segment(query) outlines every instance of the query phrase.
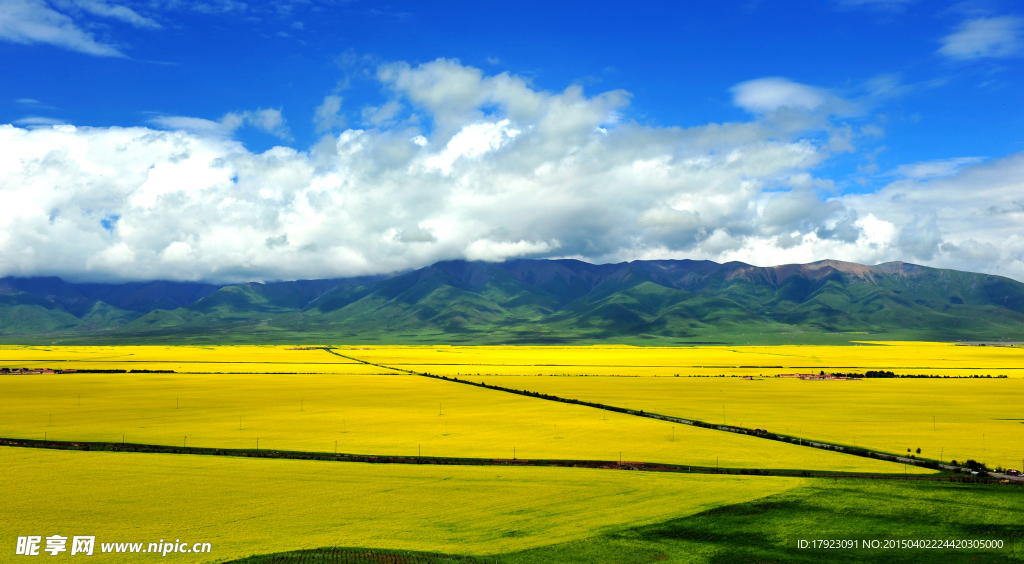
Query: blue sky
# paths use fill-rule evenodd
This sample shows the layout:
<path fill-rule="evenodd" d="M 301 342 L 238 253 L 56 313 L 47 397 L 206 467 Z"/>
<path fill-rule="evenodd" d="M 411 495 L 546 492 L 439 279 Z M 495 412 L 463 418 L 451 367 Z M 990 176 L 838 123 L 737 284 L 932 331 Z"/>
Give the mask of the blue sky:
<path fill-rule="evenodd" d="M 797 262 L 827 258 L 863 261 L 900 260 L 1024 276 L 1017 223 L 1018 155 L 1023 150 L 1024 10 L 1014 2 L 917 2 L 910 0 L 844 0 L 793 2 L 579 3 L 479 2 L 303 2 L 267 4 L 221 1 L 0 0 L 0 119 L 20 159 L 10 162 L 0 193 L 9 206 L 25 200 L 25 185 L 34 184 L 50 200 L 22 218 L 21 228 L 40 222 L 28 240 L 11 223 L 0 247 L 0 274 L 55 274 L 84 279 L 280 279 L 355 274 L 415 267 L 442 258 L 497 260 L 518 256 L 569 256 L 598 261 L 680 257 Z M 152 194 L 152 171 L 175 161 L 173 145 L 195 145 L 186 152 L 233 169 L 222 178 L 191 170 L 167 181 L 208 185 Z M 233 204 L 252 196 L 244 210 L 204 219 L 209 229 L 172 227 L 191 205 Z M 544 129 L 561 100 L 573 94 L 600 117 Z M 365 132 L 374 168 L 359 172 L 338 153 L 356 131 Z M 979 202 L 945 201 L 983 188 L 987 204 L 969 220 L 955 211 Z M 549 197 L 559 189 L 536 175 L 545 167 L 565 170 L 563 199 Z M 367 213 L 393 219 L 341 231 L 330 218 L 358 220 Z M 512 201 L 557 202 L 559 211 L 507 207 L 498 179 Z M 25 165 L 59 153 L 71 160 L 48 172 Z M 300 212 L 314 191 L 340 207 Z M 240 234 L 230 249 L 212 244 L 217 229 Z M 137 158 L 126 160 L 103 154 L 115 139 Z M 246 233 L 230 221 L 241 216 L 260 219 L 260 229 Z M 577 125 L 607 136 L 588 140 L 562 134 Z M 107 170 L 104 176 L 59 180 L 69 170 Z M 168 144 L 165 155 L 142 149 L 156 135 Z M 394 157 L 393 137 L 421 152 Z M 71 232 L 84 241 L 74 252 L 58 240 Z M 655 178 L 639 172 L 646 162 L 666 167 Z M 600 150 L 625 160 L 610 168 Z M 594 165 L 579 164 L 578 154 L 593 154 Z M 294 226 L 324 223 L 314 234 Z M 91 156 L 75 159 L 76 142 Z M 528 150 L 532 145 L 549 147 L 543 156 Z M 519 85 L 506 93 L 500 77 Z M 110 173 L 124 178 L 118 186 L 109 185 Z"/>

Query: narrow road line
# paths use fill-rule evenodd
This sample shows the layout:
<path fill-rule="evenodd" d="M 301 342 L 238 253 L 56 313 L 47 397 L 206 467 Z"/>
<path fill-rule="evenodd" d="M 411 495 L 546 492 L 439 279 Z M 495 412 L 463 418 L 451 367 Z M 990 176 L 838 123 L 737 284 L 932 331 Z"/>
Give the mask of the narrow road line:
<path fill-rule="evenodd" d="M 969 472 L 969 469 L 940 463 L 935 461 L 911 458 L 859 448 L 818 441 L 737 426 L 719 425 L 693 419 L 686 419 L 592 402 L 581 401 L 542 393 L 508 388 L 451 377 L 442 376 L 379 364 L 339 353 L 330 347 L 314 347 L 330 354 L 368 365 L 409 374 L 468 385 L 550 401 L 578 405 L 630 415 L 714 430 L 746 435 L 768 440 L 774 440 L 800 446 L 832 451 L 840 453 L 940 470 L 947 470 L 957 472 Z M 999 478 L 1024 481 L 1024 477 L 1016 478 L 1008 476 L 998 475 Z"/>
<path fill-rule="evenodd" d="M 721 468 L 653 463 L 585 460 L 463 458 L 357 454 L 298 451 L 182 447 L 148 444 L 111 442 L 51 441 L 8 438 L 0 438 L 0 447 L 102 452 L 120 452 L 193 455 L 302 460 L 333 462 L 355 462 L 384 464 L 553 467 L 700 474 L 716 474 L 738 476 L 761 476 L 848 479 L 873 479 L 929 481 L 968 481 L 974 483 L 997 483 L 993 480 L 951 476 L 907 476 L 896 474 L 868 473 L 853 473 L 776 469 Z"/>

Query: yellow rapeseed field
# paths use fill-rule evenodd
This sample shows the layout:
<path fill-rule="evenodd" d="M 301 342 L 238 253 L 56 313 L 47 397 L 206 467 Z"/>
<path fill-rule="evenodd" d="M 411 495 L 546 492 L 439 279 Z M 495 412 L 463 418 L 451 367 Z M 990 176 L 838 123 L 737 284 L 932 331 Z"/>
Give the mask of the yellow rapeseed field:
<path fill-rule="evenodd" d="M 579 377 L 543 376 L 489 376 L 487 383 L 603 403 L 623 405 L 652 412 L 748 427 L 907 455 L 908 448 L 926 458 L 961 461 L 970 458 L 988 463 L 989 467 L 1021 468 L 1024 451 L 1024 379 L 868 379 L 857 381 L 811 381 L 783 378 L 744 380 L 739 378 Z"/>
<path fill-rule="evenodd" d="M 0 498 L 4 503 L 0 516 L 0 562 L 20 562 L 13 549 L 16 536 L 96 535 L 95 554 L 86 561 L 160 561 L 159 555 L 100 555 L 102 542 L 145 543 L 164 541 L 209 542 L 213 547 L 209 555 L 175 554 L 165 557 L 176 562 L 215 562 L 261 553 L 326 546 L 359 546 L 476 554 L 497 553 L 584 538 L 601 532 L 692 514 L 715 506 L 744 502 L 799 486 L 800 479 L 782 478 L 668 474 L 562 468 L 379 465 L 202 456 L 57 451 L 0 447 Z M 57 558 L 76 560 L 66 552 Z"/>
<path fill-rule="evenodd" d="M 0 367 L 15 368 L 38 368 L 92 370 L 169 370 L 177 372 L 209 373 L 332 373 L 341 370 L 351 373 L 387 373 L 392 371 L 364 365 L 358 362 L 319 351 L 300 350 L 292 346 L 241 346 L 84 346 L 78 347 L 14 346 L 0 346 Z"/>
<path fill-rule="evenodd" d="M 925 374 L 959 376 L 980 374 L 1024 377 L 1024 347 L 971 346 L 942 343 L 899 342 L 877 343 L 867 342 L 851 346 L 708 346 L 686 347 L 580 346 L 563 347 L 501 346 L 335 346 L 337 352 L 347 357 L 398 368 L 447 375 L 579 375 L 654 376 L 731 375 L 772 376 L 780 374 L 818 372 L 862 372 L 868 370 L 890 370 L 900 374 Z M 378 368 L 356 368 L 357 361 L 316 350 L 300 350 L 294 346 L 77 346 L 0 346 L 0 366 L 33 368 L 152 369 L 194 373 L 215 372 L 269 373 L 274 372 L 331 373 L 344 364 L 347 371 L 382 370 Z"/>
<path fill-rule="evenodd" d="M 1024 469 L 1024 347 L 962 346 L 944 343 L 893 342 L 843 346 L 780 346 L 648 348 L 621 346 L 568 347 L 377 347 L 372 350 L 339 350 L 342 354 L 394 367 L 463 377 L 499 385 L 715 422 L 722 422 L 903 454 L 922 448 L 921 456 L 944 460 L 973 458 L 994 466 Z M 867 379 L 860 381 L 807 381 L 773 377 L 782 374 L 818 372 L 863 372 L 869 370 L 890 370 L 898 374 L 967 375 L 1007 375 L 1008 379 Z M 766 380 L 743 381 L 737 378 L 653 378 L 676 375 L 767 376 Z M 549 378 L 559 376 L 639 376 L 635 378 Z M 545 375 L 541 378 L 516 378 L 507 375 Z"/>
<path fill-rule="evenodd" d="M 407 374 L 385 375 L 348 374 L 340 371 L 335 374 L 52 374 L 0 376 L 0 436 L 39 439 L 127 442 L 226 448 L 256 448 L 272 449 L 373 454 L 459 457 L 618 460 L 748 468 L 889 472 L 903 473 L 901 465 L 724 432 L 708 430 L 549 401 Z"/>
<path fill-rule="evenodd" d="M 862 372 L 869 370 L 890 370 L 898 374 L 929 374 L 958 376 L 979 374 L 1024 377 L 1024 347 L 967 346 L 943 343 L 892 342 L 888 343 L 865 343 L 849 346 L 711 346 L 677 347 L 589 346 L 552 347 L 464 347 L 434 346 L 338 347 L 338 353 L 384 365 L 439 374 L 500 375 L 612 375 L 616 376 L 771 375 L 827 371 Z"/>

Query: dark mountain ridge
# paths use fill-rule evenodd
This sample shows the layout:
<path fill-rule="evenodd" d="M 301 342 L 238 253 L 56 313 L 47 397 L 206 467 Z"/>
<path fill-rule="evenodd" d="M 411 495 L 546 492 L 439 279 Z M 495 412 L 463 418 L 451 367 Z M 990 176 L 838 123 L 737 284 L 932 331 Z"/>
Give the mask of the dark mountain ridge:
<path fill-rule="evenodd" d="M 186 306 L 220 289 L 224 286 L 191 282 L 156 281 L 150 282 L 133 282 L 118 284 L 90 283 L 75 284 L 66 282 L 57 277 L 43 277 L 21 278 L 7 277 L 0 279 L 0 295 L 11 295 L 21 293 L 26 293 L 37 296 L 54 303 L 69 311 L 101 301 L 115 307 L 131 311 L 146 312 L 156 309 L 173 309 Z"/>
<path fill-rule="evenodd" d="M 711 338 L 732 342 L 754 335 L 864 333 L 900 338 L 986 340 L 1024 338 L 1024 284 L 1004 277 L 893 262 L 870 266 L 833 260 L 764 267 L 738 262 L 659 260 L 597 265 L 571 259 L 541 260 L 520 259 L 499 263 L 446 261 L 399 275 L 227 285 L 161 281 L 120 284 L 70 284 L 58 278 L 0 278 L 0 336 L 65 336 L 79 342 L 102 337 L 123 340 L 225 339 L 233 341 L 301 340 L 305 337 L 378 342 L 630 342 L 639 339 L 673 342 L 697 342 Z"/>

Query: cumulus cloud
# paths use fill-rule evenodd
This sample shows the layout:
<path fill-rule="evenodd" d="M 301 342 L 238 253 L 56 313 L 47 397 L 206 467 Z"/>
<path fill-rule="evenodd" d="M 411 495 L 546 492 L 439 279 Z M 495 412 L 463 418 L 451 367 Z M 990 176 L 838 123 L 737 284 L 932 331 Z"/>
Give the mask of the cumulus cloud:
<path fill-rule="evenodd" d="M 616 121 L 617 115 L 615 110 L 628 104 L 629 94 L 623 91 L 610 91 L 591 98 L 585 98 L 579 86 L 574 86 L 557 95 L 535 91 L 525 79 L 506 73 L 488 77 L 479 69 L 462 65 L 457 60 L 440 59 L 415 67 L 403 62 L 381 65 L 377 73 L 378 79 L 397 95 L 428 112 L 433 121 L 436 135 L 445 141 L 460 130 L 464 124 L 478 122 L 486 118 L 486 109 L 495 108 L 514 123 L 531 123 L 544 128 L 557 127 L 566 130 L 579 130 L 579 126 L 585 124 L 591 128 Z"/>
<path fill-rule="evenodd" d="M 968 60 L 986 58 L 1002 58 L 1020 55 L 1022 51 L 1024 30 L 1024 18 L 1012 16 L 996 16 L 998 17 L 978 18 L 965 21 L 955 32 L 943 38 L 939 53 L 955 60 Z"/>
<path fill-rule="evenodd" d="M 898 180 L 875 193 L 841 198 L 843 205 L 871 215 L 874 220 L 888 225 L 874 225 L 875 232 L 886 232 L 884 245 L 892 245 L 886 256 L 921 261 L 937 266 L 997 273 L 1024 280 L 1024 229 L 1024 197 L 1024 152 L 1002 158 L 963 167 L 957 174 L 935 178 Z"/>
<path fill-rule="evenodd" d="M 446 174 L 450 174 L 455 161 L 462 157 L 471 158 L 476 157 L 497 149 L 513 140 L 521 131 L 511 126 L 510 120 L 506 119 L 493 123 L 484 122 L 469 124 L 449 140 L 444 150 L 426 159 L 424 163 L 428 168 L 435 168 Z"/>
<path fill-rule="evenodd" d="M 809 233 L 825 226 L 821 218 L 832 218 L 843 208 L 836 200 L 825 202 L 813 190 L 805 189 L 794 189 L 787 192 L 772 195 L 761 212 L 758 221 L 761 232 L 768 235 L 798 233 Z"/>
<path fill-rule="evenodd" d="M 561 91 L 542 91 L 510 73 L 488 76 L 479 70 L 444 59 L 420 65 L 397 63 L 380 66 L 376 75 L 390 100 L 423 118 L 418 122 L 396 115 L 371 129 L 348 129 L 326 137 L 305 152 L 281 146 L 255 154 L 228 134 L 244 124 L 278 131 L 286 126 L 278 110 L 231 113 L 218 120 L 165 116 L 154 121 L 165 129 L 0 126 L 0 234 L 0 275 L 58 275 L 78 280 L 157 279 L 236 281 L 334 277 L 398 271 L 446 259 L 501 260 L 516 257 L 575 257 L 600 262 L 650 258 L 702 258 L 772 264 L 834 258 L 870 263 L 902 259 L 1024 276 L 1020 227 L 1024 213 L 1024 154 L 982 163 L 960 163 L 957 174 L 905 173 L 877 193 L 835 196 L 830 183 L 814 176 L 815 169 L 842 148 L 831 139 L 806 132 L 781 133 L 761 120 L 686 128 L 645 126 L 626 119 L 630 95 L 620 90 L 589 95 L 576 85 Z"/>

